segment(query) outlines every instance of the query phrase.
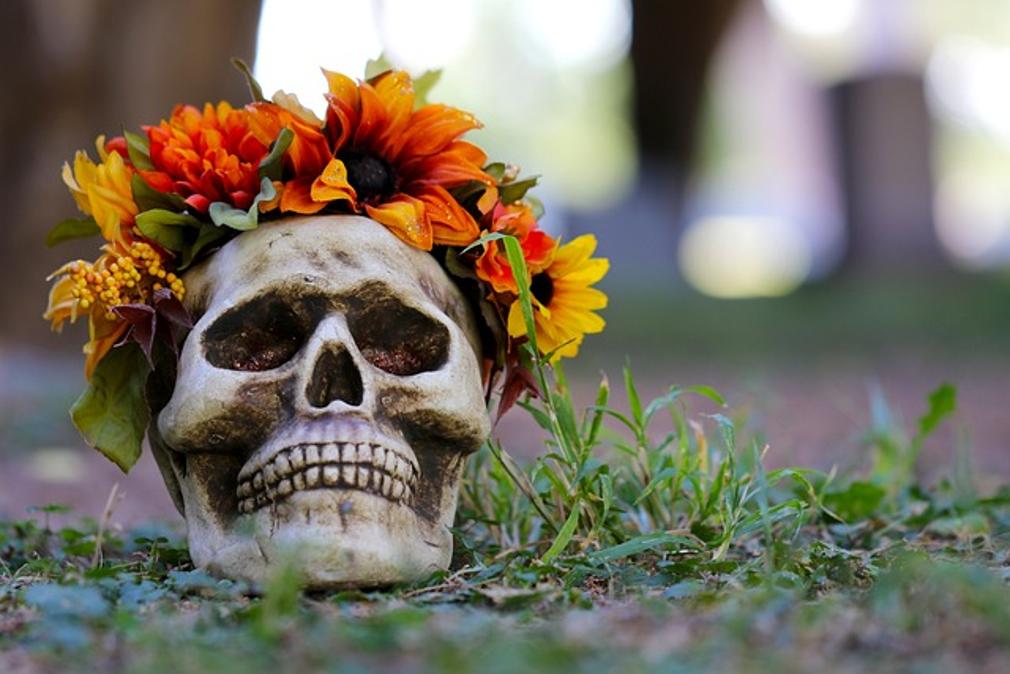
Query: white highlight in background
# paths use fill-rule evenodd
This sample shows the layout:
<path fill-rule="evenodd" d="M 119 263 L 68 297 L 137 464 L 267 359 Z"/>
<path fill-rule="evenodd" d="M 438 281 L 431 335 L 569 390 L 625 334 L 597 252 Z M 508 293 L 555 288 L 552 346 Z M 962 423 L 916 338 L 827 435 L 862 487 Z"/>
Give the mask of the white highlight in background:
<path fill-rule="evenodd" d="M 685 233 L 679 247 L 679 258 L 681 269 L 687 281 L 701 293 L 720 298 L 770 297 L 785 295 L 797 288 L 807 277 L 811 268 L 811 253 L 802 232 L 786 220 L 771 217 L 729 216 L 712 216 L 693 222 Z"/>
<path fill-rule="evenodd" d="M 475 28 L 474 3 L 469 0 L 379 0 L 377 4 L 380 34 L 388 57 L 395 64 L 415 74 L 428 70 L 443 68 L 463 53 L 473 36 Z"/>
<path fill-rule="evenodd" d="M 1010 48 L 995 46 L 974 38 L 958 36 L 942 39 L 930 58 L 926 74 L 927 92 L 941 115 L 954 122 L 993 133 L 1005 141 L 1010 140 L 1010 54 Z"/>
<path fill-rule="evenodd" d="M 786 29 L 802 36 L 814 38 L 834 35 L 846 32 L 854 26 L 861 10 L 862 0 L 765 0 L 765 6 L 774 19 Z"/>
<path fill-rule="evenodd" d="M 1010 254 L 1010 192 L 1007 187 L 1005 174 L 995 174 L 970 169 L 952 171 L 939 182 L 935 199 L 935 218 L 938 237 L 944 247 L 956 261 L 966 267 L 980 269 L 1005 263 Z"/>
<path fill-rule="evenodd" d="M 518 5 L 518 17 L 524 31 L 537 51 L 547 57 L 558 67 L 586 66 L 601 69 L 611 66 L 625 56 L 630 46 L 632 13 L 629 0 L 522 0 Z"/>
<path fill-rule="evenodd" d="M 269 98 L 278 88 L 297 95 L 301 102 L 321 116 L 326 108 L 323 94 L 326 90 L 326 83 L 320 71 L 320 66 L 356 77 L 362 77 L 367 59 L 378 57 L 382 49 L 376 26 L 372 3 L 359 0 L 263 0 L 257 43 L 254 73 Z"/>

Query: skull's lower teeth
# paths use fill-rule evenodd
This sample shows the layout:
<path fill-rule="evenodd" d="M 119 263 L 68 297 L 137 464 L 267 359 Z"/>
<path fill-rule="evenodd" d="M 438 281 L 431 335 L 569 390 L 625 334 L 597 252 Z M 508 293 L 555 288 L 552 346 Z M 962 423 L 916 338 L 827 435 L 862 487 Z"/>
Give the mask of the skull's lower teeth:
<path fill-rule="evenodd" d="M 418 476 L 418 467 L 398 453 L 376 444 L 358 443 L 300 444 L 281 451 L 262 467 L 250 475 L 241 478 L 237 490 L 239 513 L 249 513 L 298 491 L 333 488 L 356 489 L 382 496 L 396 502 L 409 502 L 416 487 Z"/>

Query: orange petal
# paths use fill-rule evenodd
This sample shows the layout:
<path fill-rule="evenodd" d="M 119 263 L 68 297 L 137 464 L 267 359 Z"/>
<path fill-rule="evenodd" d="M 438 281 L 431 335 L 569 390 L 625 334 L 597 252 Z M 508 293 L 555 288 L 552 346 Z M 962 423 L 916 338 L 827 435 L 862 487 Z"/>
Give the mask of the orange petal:
<path fill-rule="evenodd" d="M 511 269 L 507 262 L 505 255 L 500 252 L 500 248 L 497 241 L 491 241 L 487 246 L 475 265 L 477 277 L 491 284 L 494 291 L 500 293 L 509 292 L 518 293 L 518 289 Z"/>
<path fill-rule="evenodd" d="M 379 206 L 365 206 L 366 212 L 373 219 L 385 225 L 399 238 L 410 245 L 423 250 L 430 250 L 433 244 L 432 228 L 426 216 L 424 203 L 408 195 L 398 194 Z"/>
<path fill-rule="evenodd" d="M 478 166 L 484 166 L 487 162 L 487 155 L 481 148 L 474 144 L 467 141 L 458 140 L 451 144 L 447 150 L 452 152 L 472 163 Z"/>
<path fill-rule="evenodd" d="M 329 92 L 326 96 L 328 103 L 327 119 L 326 123 L 333 146 L 333 153 L 338 152 L 344 145 L 357 125 L 359 116 L 360 98 L 358 86 L 352 79 L 339 73 L 323 70 L 328 82 Z"/>
<path fill-rule="evenodd" d="M 479 228 L 470 214 L 443 188 L 439 186 L 433 186 L 416 195 L 424 202 L 428 219 L 431 225 L 433 240 L 435 244 L 455 246 L 467 246 L 479 237 Z"/>
<path fill-rule="evenodd" d="M 389 115 L 384 103 L 374 88 L 369 83 L 362 83 L 359 88 L 360 98 L 360 114 L 353 141 L 355 147 L 359 149 L 379 149 L 377 141 L 388 125 Z"/>
<path fill-rule="evenodd" d="M 358 85 L 354 80 L 347 76 L 337 72 L 321 69 L 327 81 L 329 93 L 333 98 L 349 108 L 356 109 L 358 105 Z"/>
<path fill-rule="evenodd" d="M 493 186 L 494 180 L 480 168 L 481 164 L 473 162 L 469 148 L 470 144 L 457 140 L 448 150 L 425 157 L 421 157 L 405 162 L 401 167 L 401 174 L 407 184 L 415 183 L 420 186 L 439 185 L 449 188 L 474 180 Z"/>
<path fill-rule="evenodd" d="M 282 128 L 288 128 L 293 132 L 294 136 L 285 154 L 285 162 L 295 177 L 303 177 L 309 175 L 318 175 L 331 157 L 327 139 L 322 131 L 293 113 L 276 104 L 260 102 L 248 105 L 250 130 L 257 140 L 267 146 L 273 143 Z"/>
<path fill-rule="evenodd" d="M 403 156 L 429 155 L 443 150 L 469 130 L 481 128 L 482 124 L 470 113 L 444 105 L 425 105 L 411 116 L 409 127 L 405 134 L 406 138 L 403 143 L 402 152 Z"/>
<path fill-rule="evenodd" d="M 488 214 L 498 201 L 499 197 L 499 192 L 497 187 L 493 185 L 487 187 L 483 194 L 477 202 L 477 209 L 483 214 Z"/>
<path fill-rule="evenodd" d="M 311 177 L 303 177 L 285 183 L 280 203 L 281 212 L 290 212 L 302 214 L 313 214 L 318 212 L 326 206 L 326 202 L 313 201 L 311 197 L 311 188 L 315 179 Z"/>
<path fill-rule="evenodd" d="M 387 114 L 385 129 L 381 134 L 378 145 L 375 149 L 385 156 L 394 158 L 394 148 L 402 144 L 404 132 L 412 116 L 414 104 L 414 94 L 412 80 L 406 72 L 400 71 L 390 71 L 378 77 L 373 83 L 374 90 L 382 102 Z"/>
<path fill-rule="evenodd" d="M 272 181 L 275 191 L 275 195 L 273 199 L 259 202 L 258 207 L 260 213 L 265 213 L 277 209 L 280 205 L 284 189 L 284 183 L 274 180 L 276 181 Z"/>
<path fill-rule="evenodd" d="M 342 201 L 350 201 L 353 208 L 356 201 L 356 195 L 355 191 L 348 181 L 346 167 L 342 161 L 334 158 L 327 165 L 323 171 L 312 184 L 310 191 L 311 200 L 319 202 Z"/>
<path fill-rule="evenodd" d="M 91 338 L 84 348 L 86 356 L 85 363 L 85 377 L 90 380 L 98 364 L 119 340 L 128 328 L 127 322 L 123 321 L 110 322 L 104 319 L 97 319 L 93 315 L 90 327 Z"/>

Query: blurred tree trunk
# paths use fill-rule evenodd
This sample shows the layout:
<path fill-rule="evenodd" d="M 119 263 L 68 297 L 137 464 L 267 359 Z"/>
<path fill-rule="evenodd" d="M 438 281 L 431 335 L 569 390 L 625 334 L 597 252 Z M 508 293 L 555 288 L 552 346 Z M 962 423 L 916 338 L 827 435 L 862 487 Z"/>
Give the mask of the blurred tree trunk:
<path fill-rule="evenodd" d="M 877 73 L 840 83 L 829 91 L 834 117 L 840 176 L 845 202 L 848 244 L 838 272 L 847 274 L 928 272 L 948 266 L 940 247 L 933 221 L 934 186 L 932 147 L 933 125 L 925 95 L 924 81 L 917 75 Z"/>
<path fill-rule="evenodd" d="M 97 254 L 95 241 L 67 244 L 55 251 L 46 251 L 43 242 L 46 232 L 58 220 L 75 215 L 76 210 L 60 181 L 60 165 L 78 149 L 86 148 L 94 158 L 93 140 L 97 134 L 118 135 L 124 125 L 132 128 L 164 119 L 176 102 L 201 103 L 226 99 L 240 104 L 249 98 L 242 77 L 233 69 L 229 58 L 238 56 L 252 63 L 260 8 L 259 0 L 46 0 L 5 0 L 0 3 L 0 76 L 7 103 L 0 107 L 0 152 L 3 156 L 0 193 L 6 218 L 0 230 L 0 310 L 5 318 L 1 339 L 36 339 L 46 346 L 70 346 L 73 341 L 44 338 L 45 326 L 39 317 L 45 305 L 46 276 L 57 263 L 72 257 L 94 258 Z"/>
<path fill-rule="evenodd" d="M 640 156 L 646 165 L 672 170 L 676 178 L 684 177 L 692 159 L 709 66 L 724 32 L 739 4 L 739 0 L 707 0 L 703 2 L 684 2 L 665 0 L 633 0 L 633 33 L 631 51 L 634 73 L 634 112 Z"/>

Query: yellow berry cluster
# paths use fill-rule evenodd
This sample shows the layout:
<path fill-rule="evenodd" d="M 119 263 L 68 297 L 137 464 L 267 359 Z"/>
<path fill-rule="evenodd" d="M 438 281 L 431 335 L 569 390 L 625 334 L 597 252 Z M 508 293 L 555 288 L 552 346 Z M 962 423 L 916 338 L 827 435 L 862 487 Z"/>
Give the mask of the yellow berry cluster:
<path fill-rule="evenodd" d="M 110 308 L 121 304 L 145 302 L 153 291 L 166 287 L 179 299 L 183 298 L 185 290 L 182 280 L 175 274 L 164 270 L 161 255 L 150 245 L 143 242 L 134 242 L 125 254 L 108 252 L 93 264 L 78 260 L 67 267 L 67 273 L 74 285 L 72 295 L 79 300 L 80 309 L 87 310 L 99 303 L 106 309 L 106 317 L 111 320 L 116 319 Z"/>

